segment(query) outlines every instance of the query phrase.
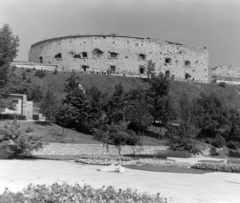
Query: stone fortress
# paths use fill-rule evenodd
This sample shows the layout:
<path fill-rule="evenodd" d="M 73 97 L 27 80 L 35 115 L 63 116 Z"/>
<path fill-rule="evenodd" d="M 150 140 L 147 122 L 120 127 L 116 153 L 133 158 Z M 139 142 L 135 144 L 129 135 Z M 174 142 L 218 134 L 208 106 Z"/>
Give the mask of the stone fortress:
<path fill-rule="evenodd" d="M 209 58 L 208 50 L 204 47 L 189 47 L 179 43 L 155 40 L 148 38 L 129 36 L 120 36 L 113 34 L 111 35 L 82 35 L 68 36 L 49 39 L 38 42 L 32 45 L 29 54 L 29 62 L 38 63 L 57 66 L 59 71 L 70 71 L 74 70 L 80 72 L 104 74 L 138 77 L 146 77 L 147 73 L 146 66 L 147 62 L 151 60 L 155 65 L 155 73 L 158 74 L 161 72 L 177 80 L 189 80 L 210 83 L 209 68 L 208 62 Z"/>

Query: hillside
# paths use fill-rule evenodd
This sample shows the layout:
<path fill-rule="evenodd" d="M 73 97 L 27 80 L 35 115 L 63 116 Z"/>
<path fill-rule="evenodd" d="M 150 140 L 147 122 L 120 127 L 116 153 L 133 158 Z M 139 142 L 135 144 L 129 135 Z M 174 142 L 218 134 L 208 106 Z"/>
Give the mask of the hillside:
<path fill-rule="evenodd" d="M 225 97 L 227 102 L 232 106 L 236 106 L 240 108 L 240 94 L 236 91 L 240 91 L 240 87 L 235 85 L 226 85 L 226 87 L 221 87 L 216 84 L 211 84 L 197 83 L 181 81 L 172 81 L 170 91 L 171 95 L 177 100 L 182 93 L 185 92 L 189 93 L 193 97 L 200 94 L 200 92 L 218 92 Z M 146 89 L 148 86 L 147 80 L 142 78 L 131 78 L 125 77 L 104 75 L 92 74 L 79 74 L 80 78 L 81 85 L 86 89 L 90 88 L 91 86 L 95 86 L 99 88 L 103 92 L 110 94 L 114 93 L 114 86 L 120 83 L 123 85 L 125 90 L 127 90 L 141 86 L 142 88 Z M 32 82 L 41 86 L 44 93 L 49 88 L 53 89 L 55 93 L 58 97 L 62 97 L 64 94 L 64 84 L 66 80 L 69 76 L 71 72 L 58 72 L 57 74 L 53 74 L 53 72 L 47 72 L 47 75 L 41 81 L 38 77 L 34 76 L 36 70 L 29 70 L 29 72 L 25 69 L 21 69 L 17 68 L 15 71 L 16 75 L 20 75 L 25 72 L 27 78 L 31 78 Z"/>

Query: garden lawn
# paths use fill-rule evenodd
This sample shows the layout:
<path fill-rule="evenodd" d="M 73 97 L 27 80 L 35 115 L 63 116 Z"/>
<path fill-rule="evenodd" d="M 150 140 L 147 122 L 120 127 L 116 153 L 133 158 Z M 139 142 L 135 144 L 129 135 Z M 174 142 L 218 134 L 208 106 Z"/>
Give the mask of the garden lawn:
<path fill-rule="evenodd" d="M 143 165 L 141 166 L 126 166 L 126 168 L 141 170 L 155 172 L 160 172 L 175 173 L 179 173 L 196 174 L 201 174 L 210 173 L 210 171 L 196 169 L 188 168 L 176 167 L 160 166 L 155 166 Z"/>

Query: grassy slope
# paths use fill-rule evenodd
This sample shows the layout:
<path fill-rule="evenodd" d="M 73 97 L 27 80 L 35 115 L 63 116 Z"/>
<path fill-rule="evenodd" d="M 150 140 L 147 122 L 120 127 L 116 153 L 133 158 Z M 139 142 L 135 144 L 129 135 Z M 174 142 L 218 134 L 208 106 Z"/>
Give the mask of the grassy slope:
<path fill-rule="evenodd" d="M 238 86 L 227 85 L 224 89 L 215 84 L 205 84 L 188 82 L 172 81 L 170 91 L 171 95 L 175 98 L 175 101 L 177 101 L 179 97 L 183 92 L 187 92 L 192 97 L 194 97 L 202 92 L 219 92 L 226 98 L 227 102 L 233 106 L 240 108 L 240 94 L 238 94 L 236 90 L 240 91 L 240 87 Z M 128 90 L 132 88 L 136 88 L 140 86 L 145 89 L 149 88 L 146 79 L 136 78 L 131 78 L 116 76 L 112 76 L 92 74 L 80 74 L 80 81 L 82 85 L 85 89 L 89 88 L 92 86 L 96 86 L 102 91 L 111 95 L 114 91 L 114 86 L 120 83 L 124 86 L 125 90 Z M 41 81 L 38 77 L 34 76 L 36 70 L 31 70 L 31 72 L 27 72 L 26 69 L 16 69 L 15 72 L 17 75 L 21 75 L 25 71 L 27 78 L 31 77 L 33 83 L 41 85 L 44 93 L 49 88 L 53 89 L 56 95 L 60 98 L 64 96 L 64 84 L 70 73 L 59 72 L 56 74 L 51 73 L 53 72 L 48 72 L 45 78 Z M 68 131 L 69 136 L 63 139 L 55 137 L 54 139 L 63 142 L 90 143 L 97 143 L 97 141 L 94 141 L 91 136 L 76 132 L 72 130 Z M 143 140 L 143 144 L 148 145 L 164 145 L 165 143 L 157 139 L 158 128 L 153 129 L 153 125 L 150 130 L 147 134 L 149 136 L 144 136 Z M 38 131 L 41 134 L 50 134 L 46 132 L 52 126 L 43 126 L 44 128 Z M 54 126 L 53 128 L 60 133 L 61 129 L 59 126 Z M 39 128 L 34 123 L 33 128 Z"/>
<path fill-rule="evenodd" d="M 202 92 L 218 92 L 222 94 L 232 106 L 236 106 L 240 108 L 240 94 L 238 94 L 236 90 L 240 91 L 240 86 L 228 85 L 224 88 L 220 87 L 216 84 L 208 84 L 188 82 L 172 81 L 170 90 L 171 94 L 175 99 L 177 101 L 182 92 L 186 92 L 190 94 L 190 96 L 194 97 Z M 140 86 L 145 89 L 149 88 L 146 79 L 136 78 L 130 78 L 118 76 L 112 76 L 92 74 L 80 74 L 80 81 L 82 85 L 85 89 L 89 88 L 92 86 L 96 86 L 102 91 L 111 95 L 114 91 L 114 86 L 120 83 L 123 85 L 125 90 L 128 90 L 132 88 L 136 88 Z M 32 82 L 41 85 L 44 92 L 49 88 L 52 88 L 57 96 L 62 97 L 64 94 L 64 84 L 67 78 L 69 77 L 70 73 L 59 72 L 56 74 L 51 73 L 53 72 L 48 72 L 46 77 L 41 82 L 39 78 L 34 75 L 37 70 L 31 70 L 31 72 L 27 72 L 26 69 L 16 69 L 15 74 L 21 75 L 25 71 L 27 78 L 30 77 L 32 78 Z"/>
<path fill-rule="evenodd" d="M 89 135 L 70 129 L 65 129 L 63 138 L 62 135 L 62 127 L 59 126 L 55 124 L 43 122 L 38 121 L 32 122 L 19 121 L 21 130 L 24 133 L 28 127 L 32 128 L 34 130 L 33 133 L 42 137 L 44 141 L 51 142 L 69 143 L 84 144 L 100 144 L 102 143 L 94 139 L 93 135 Z M 161 146 L 166 144 L 163 141 L 153 138 L 147 136 L 143 136 L 142 140 L 142 144 L 146 146 Z M 0 121 L 0 125 L 1 124 L 7 121 Z"/>

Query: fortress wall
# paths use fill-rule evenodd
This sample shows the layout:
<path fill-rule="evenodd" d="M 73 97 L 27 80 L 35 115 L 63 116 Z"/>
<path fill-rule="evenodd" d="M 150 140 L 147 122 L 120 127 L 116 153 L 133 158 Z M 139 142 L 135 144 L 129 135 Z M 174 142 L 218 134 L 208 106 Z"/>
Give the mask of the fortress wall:
<path fill-rule="evenodd" d="M 216 79 L 220 79 L 228 81 L 232 81 L 230 80 L 237 81 L 235 80 L 239 81 L 240 79 L 240 66 L 216 66 L 218 67 L 211 68 L 211 77 Z"/>
<path fill-rule="evenodd" d="M 91 35 L 87 36 L 75 36 L 51 39 L 40 42 L 32 45 L 29 55 L 29 60 L 35 62 L 41 62 L 47 64 L 58 64 L 58 69 L 66 71 L 76 70 L 77 71 L 84 71 L 82 67 L 87 66 L 86 72 L 99 71 L 115 70 L 116 73 L 121 74 L 137 75 L 138 74 L 146 75 L 146 71 L 141 73 L 142 66 L 146 65 L 147 61 L 152 60 L 155 64 L 157 74 L 161 72 L 165 73 L 169 70 L 169 75 L 181 79 L 185 79 L 187 73 L 190 77 L 188 79 L 200 80 L 207 82 L 209 78 L 208 67 L 208 51 L 204 48 L 193 48 L 183 45 L 170 42 L 164 42 L 138 37 L 132 37 L 97 35 Z M 56 58 L 56 54 L 61 54 L 61 58 Z M 116 57 L 112 56 L 116 53 Z"/>

